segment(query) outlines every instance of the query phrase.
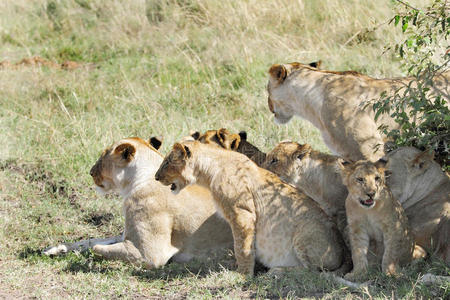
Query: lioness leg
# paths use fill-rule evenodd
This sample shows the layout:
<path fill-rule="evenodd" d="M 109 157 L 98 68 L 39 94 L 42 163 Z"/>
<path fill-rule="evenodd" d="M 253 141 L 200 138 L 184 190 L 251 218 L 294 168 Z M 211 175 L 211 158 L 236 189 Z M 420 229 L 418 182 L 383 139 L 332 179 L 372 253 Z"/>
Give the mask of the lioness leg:
<path fill-rule="evenodd" d="M 114 260 L 121 260 L 129 262 L 135 264 L 139 264 L 139 265 L 143 263 L 143 258 L 138 249 L 129 241 L 125 240 L 126 241 L 110 245 L 97 245 L 93 247 L 93 251 L 97 254 L 107 259 Z"/>
<path fill-rule="evenodd" d="M 237 271 L 240 273 L 253 276 L 255 260 L 254 242 L 255 238 L 255 216 L 247 210 L 238 208 L 233 211 L 233 214 L 229 220 L 234 238 L 234 251 L 238 267 Z"/>
<path fill-rule="evenodd" d="M 68 252 L 77 251 L 82 252 L 87 250 L 97 245 L 108 245 L 117 243 L 123 241 L 123 235 L 119 235 L 113 237 L 101 239 L 89 239 L 80 241 L 73 243 L 67 243 L 61 244 L 57 246 L 47 248 L 43 252 L 44 255 L 59 255 L 64 254 Z"/>

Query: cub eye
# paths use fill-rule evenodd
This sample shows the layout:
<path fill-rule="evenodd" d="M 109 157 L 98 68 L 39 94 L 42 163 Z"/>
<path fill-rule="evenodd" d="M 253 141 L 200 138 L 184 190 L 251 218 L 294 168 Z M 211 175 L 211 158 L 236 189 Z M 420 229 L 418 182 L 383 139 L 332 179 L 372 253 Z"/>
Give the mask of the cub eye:
<path fill-rule="evenodd" d="M 364 182 L 364 178 L 363 178 L 360 177 L 356 178 L 358 182 L 363 183 Z"/>
<path fill-rule="evenodd" d="M 380 176 L 376 176 L 375 179 L 376 181 L 380 181 L 381 177 L 380 179 Z"/>
<path fill-rule="evenodd" d="M 270 163 L 272 165 L 277 163 L 278 161 L 278 159 L 274 158 L 273 158 Z"/>

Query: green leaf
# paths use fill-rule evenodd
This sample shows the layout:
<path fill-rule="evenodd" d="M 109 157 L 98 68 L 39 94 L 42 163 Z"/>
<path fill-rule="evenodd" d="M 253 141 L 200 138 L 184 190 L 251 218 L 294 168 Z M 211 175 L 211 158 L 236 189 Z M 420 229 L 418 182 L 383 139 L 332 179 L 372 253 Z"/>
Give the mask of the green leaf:
<path fill-rule="evenodd" d="M 397 26 L 400 20 L 400 16 L 398 15 L 397 14 L 394 18 L 394 25 Z"/>
<path fill-rule="evenodd" d="M 408 23 L 405 22 L 402 27 L 402 32 L 405 32 L 408 27 Z"/>

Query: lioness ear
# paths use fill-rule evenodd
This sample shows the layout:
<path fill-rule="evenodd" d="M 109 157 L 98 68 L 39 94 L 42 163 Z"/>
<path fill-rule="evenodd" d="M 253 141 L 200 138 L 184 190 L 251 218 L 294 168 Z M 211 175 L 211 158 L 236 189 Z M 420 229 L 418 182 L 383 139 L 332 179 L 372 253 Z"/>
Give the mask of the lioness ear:
<path fill-rule="evenodd" d="M 247 141 L 247 135 L 246 131 L 240 131 L 239 133 L 240 139 L 245 141 L 246 139 Z"/>
<path fill-rule="evenodd" d="M 278 64 L 273 64 L 269 70 L 269 72 L 270 76 L 279 83 L 281 83 L 286 79 L 287 75 L 287 70 L 285 67 L 285 66 Z"/>
<path fill-rule="evenodd" d="M 154 136 L 149 139 L 149 142 L 151 146 L 152 146 L 157 150 L 161 147 L 162 143 L 162 140 L 164 140 L 160 137 L 156 137 Z"/>
<path fill-rule="evenodd" d="M 320 67 L 322 62 L 320 59 L 319 61 L 310 63 L 309 66 L 313 67 L 314 68 L 320 69 Z"/>
<path fill-rule="evenodd" d="M 190 150 L 188 146 L 184 145 L 184 148 L 186 155 L 188 158 L 192 156 L 190 155 L 192 155 Z"/>
<path fill-rule="evenodd" d="M 136 151 L 135 147 L 132 145 L 128 143 L 124 143 L 122 144 L 121 144 L 115 148 L 114 153 L 119 154 L 122 158 L 128 162 L 130 162 L 133 158 Z"/>
<path fill-rule="evenodd" d="M 184 158 L 186 156 L 186 152 L 184 148 L 184 146 L 179 143 L 175 143 L 173 146 L 172 151 L 174 155 L 174 158 L 177 159 Z"/>
<path fill-rule="evenodd" d="M 428 165 L 429 161 L 432 161 L 434 158 L 434 151 L 426 150 L 419 154 L 413 159 L 412 164 L 413 167 L 418 169 L 422 169 Z"/>
<path fill-rule="evenodd" d="M 192 133 L 191 136 L 194 140 L 198 140 L 200 136 L 200 132 L 198 131 L 196 131 Z"/>

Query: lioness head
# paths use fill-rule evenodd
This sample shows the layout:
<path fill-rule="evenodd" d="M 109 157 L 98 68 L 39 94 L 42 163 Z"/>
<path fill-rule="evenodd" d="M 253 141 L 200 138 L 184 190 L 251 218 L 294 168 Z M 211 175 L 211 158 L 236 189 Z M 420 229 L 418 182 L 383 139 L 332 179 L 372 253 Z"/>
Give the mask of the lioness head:
<path fill-rule="evenodd" d="M 172 150 L 164 159 L 155 175 L 155 179 L 165 185 L 170 185 L 170 189 L 174 194 L 178 194 L 182 189 L 188 185 L 195 183 L 195 178 L 193 175 L 193 169 L 189 165 L 189 161 L 192 156 L 191 148 L 190 147 L 193 141 L 186 141 L 184 142 L 174 144 Z"/>
<path fill-rule="evenodd" d="M 282 90 L 278 89 L 292 72 L 300 68 L 319 69 L 321 61 L 308 64 L 302 64 L 297 62 L 285 64 L 273 64 L 269 70 L 269 79 L 267 87 L 268 95 L 268 103 L 269 109 L 274 115 L 274 121 L 278 124 L 284 124 L 289 122 L 293 115 L 292 110 L 286 103 L 284 98 L 285 96 Z"/>
<path fill-rule="evenodd" d="M 375 163 L 368 161 L 359 161 L 355 163 L 350 163 L 343 161 L 341 161 L 340 165 L 342 169 L 343 184 L 346 185 L 351 199 L 358 202 L 363 208 L 371 208 L 376 206 L 378 200 L 381 192 L 385 185 L 385 177 L 384 172 L 387 161 L 381 159 Z"/>
<path fill-rule="evenodd" d="M 231 133 L 226 128 L 222 128 L 218 130 L 209 130 L 202 134 L 195 132 L 191 135 L 192 139 L 197 140 L 202 143 L 206 144 L 210 144 L 219 146 L 225 149 L 232 150 L 241 153 L 245 155 L 252 160 L 259 166 L 261 166 L 265 159 L 266 154 L 262 152 L 254 145 L 247 141 L 247 133 L 244 131 L 239 132 L 239 134 Z"/>
<path fill-rule="evenodd" d="M 274 149 L 267 154 L 265 161 L 262 167 L 278 175 L 282 179 L 288 182 L 296 181 L 295 177 L 302 173 L 304 168 L 307 167 L 308 157 L 312 150 L 311 146 L 307 144 L 302 145 L 294 142 L 281 142 Z"/>
<path fill-rule="evenodd" d="M 157 151 L 161 145 L 161 140 L 153 136 L 149 142 L 143 140 L 137 137 L 132 137 L 130 138 L 122 139 L 111 146 L 105 149 L 90 171 L 90 174 L 95 182 L 97 191 L 101 193 L 106 193 L 110 191 L 123 188 L 125 184 L 129 184 L 128 179 L 131 179 L 132 175 L 131 173 L 136 172 L 136 160 L 143 156 L 143 152 L 150 150 L 160 157 L 160 155 Z"/>

